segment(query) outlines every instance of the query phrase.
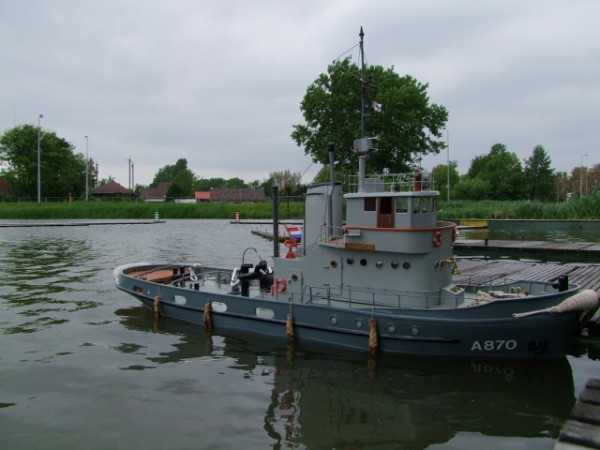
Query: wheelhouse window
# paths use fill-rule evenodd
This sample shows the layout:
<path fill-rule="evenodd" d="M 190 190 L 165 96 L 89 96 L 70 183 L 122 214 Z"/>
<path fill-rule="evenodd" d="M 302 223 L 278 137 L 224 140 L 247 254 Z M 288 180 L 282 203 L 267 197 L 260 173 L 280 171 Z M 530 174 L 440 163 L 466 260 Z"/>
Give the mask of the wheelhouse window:
<path fill-rule="evenodd" d="M 366 197 L 364 200 L 364 211 L 376 211 L 376 198 L 374 197 Z"/>
<path fill-rule="evenodd" d="M 412 199 L 413 213 L 428 213 L 436 211 L 436 199 L 433 197 L 414 197 Z"/>
<path fill-rule="evenodd" d="M 396 212 L 399 213 L 407 213 L 408 211 L 408 198 L 404 197 L 398 197 L 394 200 L 396 200 Z"/>

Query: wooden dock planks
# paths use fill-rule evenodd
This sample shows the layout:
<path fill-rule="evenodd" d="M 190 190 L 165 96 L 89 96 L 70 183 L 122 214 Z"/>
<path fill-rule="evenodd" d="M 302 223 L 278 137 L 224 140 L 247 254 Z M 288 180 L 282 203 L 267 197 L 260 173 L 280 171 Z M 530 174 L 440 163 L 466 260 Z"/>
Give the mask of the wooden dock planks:
<path fill-rule="evenodd" d="M 554 448 L 556 450 L 569 450 L 591 448 L 596 449 L 600 449 L 600 379 L 589 379 L 586 385 L 571 413 L 570 417 L 564 425 L 560 434 L 559 439 Z"/>
<path fill-rule="evenodd" d="M 529 279 L 539 281 L 556 281 L 560 276 L 568 275 L 570 282 L 580 284 L 583 289 L 591 289 L 600 292 L 600 265 L 593 265 L 574 263 L 554 263 L 485 259 L 476 259 L 458 258 L 457 262 L 460 273 L 453 276 L 453 281 L 459 284 L 468 283 L 488 282 L 504 280 L 516 280 Z"/>
<path fill-rule="evenodd" d="M 506 250 L 535 253 L 569 253 L 582 254 L 590 256 L 600 256 L 600 244 L 591 242 L 570 242 L 548 241 L 502 240 L 490 240 L 458 239 L 454 244 L 455 249 L 482 250 L 488 251 L 499 250 Z"/>

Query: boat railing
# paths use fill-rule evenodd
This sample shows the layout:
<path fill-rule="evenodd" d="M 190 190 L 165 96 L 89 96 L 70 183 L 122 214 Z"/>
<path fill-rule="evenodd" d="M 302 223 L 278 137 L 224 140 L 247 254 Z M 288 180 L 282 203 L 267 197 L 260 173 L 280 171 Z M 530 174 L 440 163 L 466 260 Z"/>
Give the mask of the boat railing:
<path fill-rule="evenodd" d="M 326 225 L 320 225 L 319 232 L 315 239 L 310 242 L 305 242 L 306 249 L 299 245 L 293 252 L 296 258 L 300 258 L 309 253 L 315 247 L 322 243 L 327 243 L 331 245 L 337 245 L 344 246 L 344 227 L 330 227 Z M 305 235 L 304 239 L 306 239 Z"/>
<path fill-rule="evenodd" d="M 178 278 L 174 278 L 171 284 L 175 286 L 179 286 L 183 287 L 187 286 L 194 289 L 199 289 L 199 287 L 211 284 L 219 288 L 223 285 L 229 285 L 231 281 L 232 272 L 230 269 L 212 268 L 208 269 L 202 268 L 202 270 L 196 272 L 192 271 L 184 274 Z"/>
<path fill-rule="evenodd" d="M 323 225 L 320 227 L 319 238 L 319 242 L 327 242 L 331 244 L 336 244 L 343 245 L 344 237 L 344 227 L 339 227 Z"/>
<path fill-rule="evenodd" d="M 378 308 L 376 309 L 403 308 L 419 308 L 426 309 L 439 307 L 441 297 L 439 291 L 421 291 L 423 292 L 367 289 L 350 286 L 341 287 L 323 286 L 304 286 L 301 298 L 301 303 L 323 304 L 329 306 L 336 306 L 351 309 Z"/>
<path fill-rule="evenodd" d="M 495 290 L 501 290 L 510 293 L 526 293 L 530 295 L 536 295 L 554 291 L 553 283 L 548 281 L 540 280 L 525 280 L 503 276 L 491 276 L 470 275 L 466 276 L 458 276 L 455 280 L 456 284 L 464 288 L 467 293 L 476 293 L 479 291 L 487 292 Z"/>
<path fill-rule="evenodd" d="M 389 173 L 387 174 L 371 174 L 367 175 L 367 179 L 374 179 L 381 183 L 385 191 L 401 192 L 422 191 L 430 191 L 434 190 L 434 179 L 432 173 Z M 359 181 L 359 175 L 352 174 L 347 176 L 347 183 L 348 191 L 353 193 L 358 191 Z"/>

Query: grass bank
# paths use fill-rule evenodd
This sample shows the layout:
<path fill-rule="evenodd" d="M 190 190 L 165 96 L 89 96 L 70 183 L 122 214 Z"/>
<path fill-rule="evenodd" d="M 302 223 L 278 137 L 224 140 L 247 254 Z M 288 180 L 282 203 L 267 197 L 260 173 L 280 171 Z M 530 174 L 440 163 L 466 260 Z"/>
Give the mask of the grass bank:
<path fill-rule="evenodd" d="M 152 203 L 121 201 L 97 201 L 83 202 L 79 201 L 71 203 L 0 203 L 0 219 L 42 219 L 47 220 L 70 219 L 153 219 L 157 211 L 161 219 L 234 219 L 236 211 L 239 211 L 242 219 L 270 219 L 273 215 L 272 203 L 202 203 L 194 204 L 170 203 Z M 284 218 L 303 217 L 303 203 L 293 202 L 282 202 L 280 206 L 280 217 Z"/>
<path fill-rule="evenodd" d="M 544 203 L 524 201 L 467 201 L 457 200 L 449 202 L 440 202 L 440 219 L 445 220 L 464 218 L 465 219 L 519 219 L 542 220 L 585 220 L 600 219 L 600 192 L 593 195 L 560 203 Z"/>
<path fill-rule="evenodd" d="M 161 219 L 234 219 L 237 210 L 242 219 L 271 219 L 273 214 L 272 202 L 268 201 L 263 203 L 204 203 L 192 204 L 170 203 L 152 203 L 121 201 L 97 201 L 83 202 L 79 201 L 71 203 L 0 203 L 0 219 L 43 219 L 47 220 L 70 219 L 153 219 L 157 210 Z M 545 220 L 585 220 L 600 219 L 600 192 L 594 195 L 561 203 L 542 203 L 521 201 L 513 202 L 483 201 L 468 201 L 456 200 L 448 202 L 440 201 L 440 220 L 463 219 L 532 219 Z M 282 219 L 304 217 L 304 203 L 281 200 L 279 214 Z"/>

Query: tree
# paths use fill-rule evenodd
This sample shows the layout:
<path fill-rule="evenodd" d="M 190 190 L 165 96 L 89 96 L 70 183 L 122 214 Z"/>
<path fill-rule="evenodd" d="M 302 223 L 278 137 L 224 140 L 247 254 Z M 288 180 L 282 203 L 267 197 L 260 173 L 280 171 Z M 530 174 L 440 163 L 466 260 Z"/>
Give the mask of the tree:
<path fill-rule="evenodd" d="M 440 198 L 445 201 L 448 197 L 448 165 L 441 164 L 433 168 L 433 177 L 435 184 L 435 189 L 440 192 Z M 460 178 L 457 168 L 457 161 L 450 161 L 450 172 L 449 170 L 450 178 L 450 192 L 452 193 L 453 189 L 458 185 Z"/>
<path fill-rule="evenodd" d="M 171 184 L 167 192 L 166 196 L 170 198 L 184 198 L 193 197 L 194 193 L 194 185 L 196 181 L 196 177 L 191 170 L 187 168 L 179 170 L 171 181 Z"/>
<path fill-rule="evenodd" d="M 179 171 L 188 169 L 187 159 L 183 158 L 179 158 L 174 165 L 167 165 L 159 169 L 155 175 L 153 181 L 149 187 L 156 188 L 160 182 L 172 182 L 175 177 Z"/>
<path fill-rule="evenodd" d="M 40 146 L 40 157 L 41 193 L 43 197 L 65 197 L 69 196 L 80 197 L 85 191 L 85 171 L 86 161 L 83 155 L 74 153 L 74 146 L 51 131 L 45 131 L 41 133 Z M 26 124 L 7 130 L 0 138 L 0 161 L 4 162 L 8 167 L 2 171 L 2 176 L 11 182 L 14 196 L 33 198 L 37 197 L 37 150 L 38 128 L 32 125 Z"/>
<path fill-rule="evenodd" d="M 244 188 L 246 187 L 246 183 L 241 179 L 237 177 L 235 177 L 226 181 L 224 187 L 227 188 Z"/>
<path fill-rule="evenodd" d="M 524 198 L 524 177 L 521 163 L 516 154 L 509 152 L 504 144 L 497 143 L 492 146 L 489 155 L 480 155 L 474 158 L 467 174 L 461 181 L 457 187 L 457 195 L 462 198 L 475 199 L 487 198 L 497 200 L 516 200 Z M 482 189 L 481 193 L 475 190 Z"/>
<path fill-rule="evenodd" d="M 365 99 L 367 105 L 373 105 L 375 101 L 383 106 L 381 112 L 375 112 L 370 106 L 365 124 L 365 136 L 378 136 L 369 164 L 372 171 L 381 171 L 385 168 L 393 172 L 403 172 L 412 167 L 414 158 L 431 153 L 439 153 L 446 145 L 440 140 L 448 115 L 447 110 L 442 106 L 430 103 L 427 93 L 428 85 L 420 83 L 409 75 L 401 77 L 394 72 L 394 68 L 385 69 L 380 66 L 369 66 L 365 72 L 366 80 Z M 342 173 L 355 172 L 358 166 L 358 158 L 353 149 L 353 141 L 361 136 L 361 92 L 360 69 L 347 58 L 329 66 L 326 74 L 321 74 L 308 88 L 300 106 L 306 123 L 295 125 L 291 136 L 299 146 L 304 146 L 305 153 L 311 156 L 314 162 L 328 165 L 328 153 L 327 142 L 336 142 L 336 164 Z"/>
<path fill-rule="evenodd" d="M 549 201 L 555 197 L 556 189 L 556 180 L 553 169 L 551 167 L 551 160 L 543 146 L 539 145 L 534 148 L 531 158 L 525 159 L 524 177 L 525 175 L 525 186 L 527 197 L 531 200 Z"/>
<path fill-rule="evenodd" d="M 297 192 L 301 175 L 299 172 L 291 172 L 289 169 L 284 171 L 274 172 L 270 173 L 270 177 L 273 185 L 277 185 L 279 187 L 279 191 L 281 195 L 290 196 L 297 194 Z"/>
<path fill-rule="evenodd" d="M 466 176 L 463 177 L 452 191 L 455 197 L 463 199 L 476 200 L 482 200 L 491 198 L 491 185 L 490 181 L 479 178 L 470 178 Z"/>

